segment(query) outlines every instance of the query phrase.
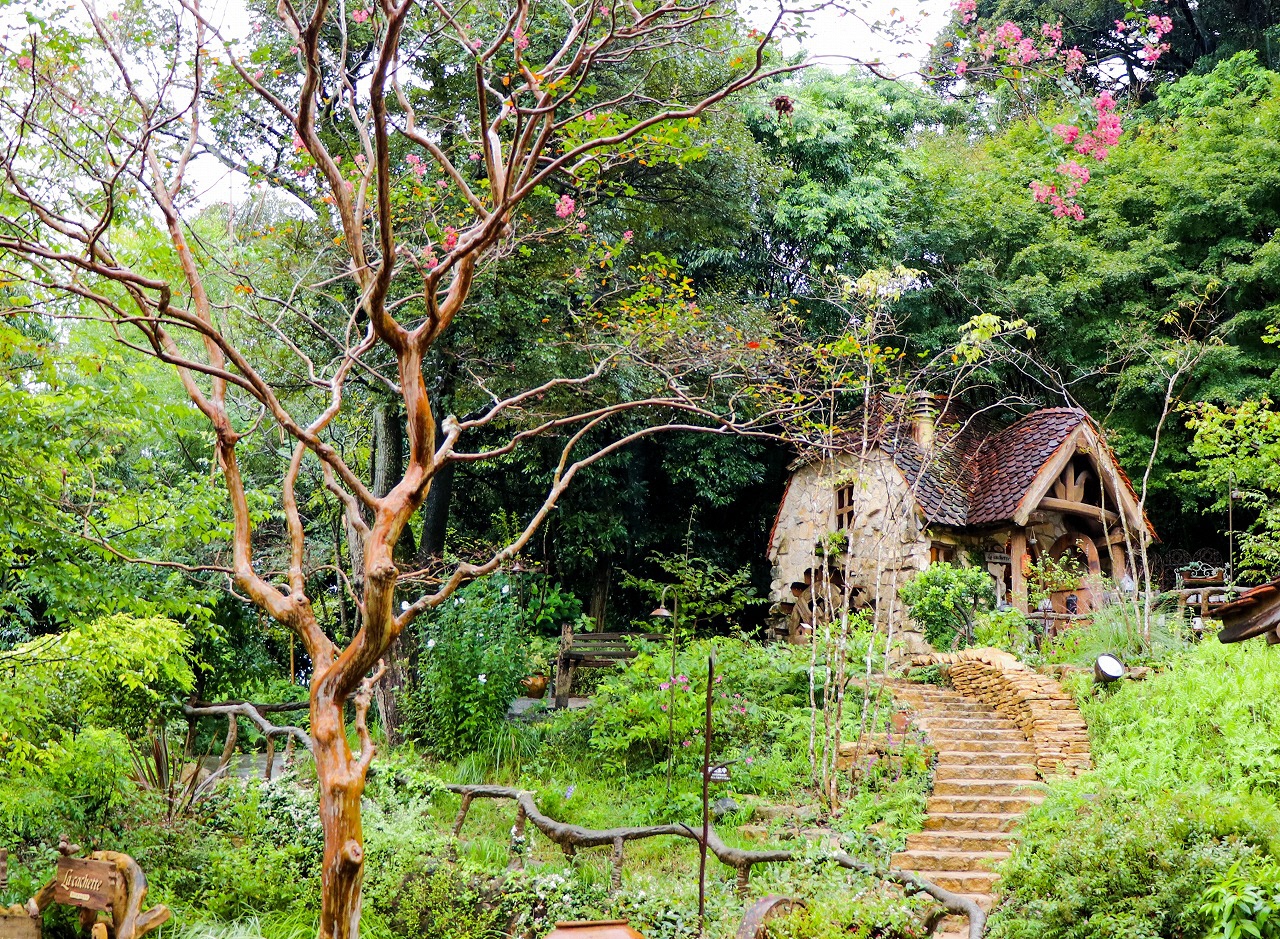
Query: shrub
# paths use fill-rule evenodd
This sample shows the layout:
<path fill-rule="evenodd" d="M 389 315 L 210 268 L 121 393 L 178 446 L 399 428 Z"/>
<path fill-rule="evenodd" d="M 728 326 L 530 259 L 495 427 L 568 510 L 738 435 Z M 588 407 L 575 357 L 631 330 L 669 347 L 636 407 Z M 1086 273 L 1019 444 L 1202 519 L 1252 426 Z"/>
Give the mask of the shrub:
<path fill-rule="evenodd" d="M 1027 617 L 1015 608 L 981 613 L 975 618 L 974 635 L 974 643 L 978 646 L 998 648 L 1024 658 L 1035 652 L 1035 644 Z"/>
<path fill-rule="evenodd" d="M 512 701 L 520 695 L 520 680 L 529 674 L 527 638 L 520 624 L 520 608 L 512 585 L 497 575 L 464 587 L 431 616 L 420 621 L 416 673 L 403 698 L 407 730 L 434 754 L 456 758 L 479 749 L 504 718 Z"/>
<path fill-rule="evenodd" d="M 900 590 L 901 597 L 908 607 L 912 618 L 921 628 L 929 642 L 939 648 L 960 648 L 972 640 L 977 615 L 994 607 L 996 599 L 993 581 L 985 570 L 975 567 L 960 567 L 945 563 L 933 564 L 910 579 Z"/>
<path fill-rule="evenodd" d="M 1204 886 L 1222 877 L 1236 864 L 1255 855 L 1267 841 L 1265 833 L 1239 813 L 1225 811 L 1221 800 L 1202 795 L 1169 794 L 1142 798 L 1111 790 L 1087 799 L 1085 791 L 1060 791 L 1028 815 L 1022 827 L 1020 846 L 1000 870 L 1006 898 L 991 922 L 991 939 L 1083 939 L 1204 936 L 1214 921 L 1204 909 Z"/>
<path fill-rule="evenodd" d="M 674 758 L 683 774 L 701 763 L 708 656 L 714 648 L 718 660 L 715 686 L 713 760 L 735 760 L 735 785 L 750 784 L 757 759 L 777 746 L 789 751 L 797 746 L 800 727 L 796 724 L 799 706 L 807 702 L 807 653 L 779 647 L 764 648 L 740 639 L 721 639 L 693 641 L 677 651 L 673 682 L 670 649 L 651 647 L 603 682 L 592 709 L 590 748 L 613 773 L 643 772 L 667 763 L 669 739 L 674 742 Z"/>

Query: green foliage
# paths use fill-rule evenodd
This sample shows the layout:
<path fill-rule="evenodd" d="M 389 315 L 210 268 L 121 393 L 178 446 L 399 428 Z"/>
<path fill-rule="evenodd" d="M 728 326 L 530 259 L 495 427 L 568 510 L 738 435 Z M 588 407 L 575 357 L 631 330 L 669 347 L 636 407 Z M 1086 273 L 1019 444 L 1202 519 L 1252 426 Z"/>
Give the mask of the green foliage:
<path fill-rule="evenodd" d="M 1224 646 L 1208 638 L 1168 662 L 1169 668 L 1141 682 L 1126 682 L 1117 690 L 1084 698 L 1082 708 L 1090 727 L 1095 770 L 1079 780 L 1054 783 L 1045 802 L 1026 817 L 1020 845 L 1002 870 L 1009 895 L 992 924 L 997 938 L 1086 939 L 1124 934 L 1155 937 L 1204 935 L 1243 919 L 1246 906 L 1267 901 L 1274 892 L 1275 832 L 1280 824 L 1280 739 L 1277 735 L 1280 681 L 1272 650 L 1260 644 Z"/>
<path fill-rule="evenodd" d="M 730 573 L 709 559 L 685 555 L 653 555 L 649 560 L 665 575 L 661 580 L 626 575 L 623 586 L 640 590 L 656 603 L 666 594 L 669 601 L 676 604 L 681 627 L 693 631 L 713 623 L 731 622 L 735 616 L 748 607 L 766 602 L 763 598 L 758 597 L 751 585 L 751 570 L 746 567 Z"/>
<path fill-rule="evenodd" d="M 1035 651 L 1035 644 L 1028 619 L 1019 611 L 1015 609 L 982 612 L 975 617 L 974 634 L 974 645 L 982 647 L 995 647 L 1024 658 Z"/>
<path fill-rule="evenodd" d="M 501 723 L 512 701 L 520 695 L 520 680 L 529 674 L 528 648 L 515 589 L 506 578 L 494 576 L 466 586 L 416 625 L 417 667 L 413 683 L 402 696 L 407 728 L 431 752 L 456 757 L 477 750 Z"/>
<path fill-rule="evenodd" d="M 1217 875 L 1205 891 L 1201 910 L 1221 932 L 1216 933 L 1223 939 L 1274 939 L 1280 935 L 1280 868 L 1275 861 L 1254 864 L 1242 869 L 1242 861 L 1237 861 L 1225 872 Z"/>
<path fill-rule="evenodd" d="M 1183 620 L 1171 612 L 1159 609 L 1154 611 L 1146 631 L 1142 625 L 1142 610 L 1137 601 L 1123 599 L 1107 605 L 1094 612 L 1088 620 L 1074 625 L 1051 643 L 1046 642 L 1042 650 L 1045 661 L 1091 667 L 1098 656 L 1107 653 L 1115 655 L 1128 665 L 1148 665 L 1161 664 L 1176 660 L 1188 646 L 1183 634 Z"/>
<path fill-rule="evenodd" d="M 174 698 L 187 693 L 195 679 L 186 655 L 191 641 L 189 633 L 178 624 L 160 617 L 140 618 L 119 614 L 80 625 L 65 633 L 33 640 L 1 654 L 0 696 L 0 755 L 18 772 L 58 758 L 56 750 L 85 727 L 112 728 L 133 737 L 161 717 Z"/>
<path fill-rule="evenodd" d="M 909 609 L 912 619 L 922 628 L 926 639 L 936 647 L 947 649 L 962 647 L 973 640 L 976 615 L 994 608 L 996 599 L 993 581 L 986 571 L 977 567 L 963 567 L 945 563 L 933 564 L 910 579 L 900 590 L 900 596 Z"/>
<path fill-rule="evenodd" d="M 733 760 L 735 785 L 748 791 L 755 787 L 786 785 L 786 779 L 769 779 L 756 763 L 769 754 L 794 757 L 802 730 L 795 710 L 807 697 L 806 657 L 785 647 L 767 649 L 741 639 L 720 638 L 690 642 L 678 650 L 673 670 L 669 648 L 650 647 L 602 684 L 593 704 L 590 744 L 592 752 L 612 774 L 641 773 L 663 769 L 670 754 L 680 774 L 687 777 L 702 761 L 708 657 L 713 648 L 718 661 L 713 703 L 713 761 Z"/>
<path fill-rule="evenodd" d="M 1108 790 L 1087 799 L 1082 791 L 1061 791 L 1029 814 L 1021 829 L 1021 842 L 1013 857 L 1001 869 L 1006 898 L 990 922 L 992 939 L 1090 939 L 1119 936 L 1141 937 L 1205 936 L 1213 921 L 1201 910 L 1204 886 L 1267 843 L 1267 836 L 1256 823 L 1223 810 L 1218 800 L 1183 793 L 1136 798 Z"/>
<path fill-rule="evenodd" d="M 1264 396 L 1258 400 L 1241 402 L 1238 406 L 1221 407 L 1205 402 L 1195 408 L 1188 422 L 1195 435 L 1189 452 L 1198 459 L 1198 470 L 1187 475 L 1197 482 L 1216 510 L 1226 510 L 1230 491 L 1236 491 L 1236 511 L 1246 517 L 1246 512 L 1255 516 L 1247 531 L 1238 532 L 1238 578 L 1242 583 L 1261 582 L 1280 575 L 1280 412 L 1275 409 L 1270 398 Z"/>

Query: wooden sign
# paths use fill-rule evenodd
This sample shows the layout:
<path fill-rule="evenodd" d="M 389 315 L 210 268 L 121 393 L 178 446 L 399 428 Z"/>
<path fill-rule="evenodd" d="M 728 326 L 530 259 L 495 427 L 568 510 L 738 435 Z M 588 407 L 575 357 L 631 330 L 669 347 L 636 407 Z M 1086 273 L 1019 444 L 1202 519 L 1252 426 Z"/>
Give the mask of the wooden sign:
<path fill-rule="evenodd" d="M 26 911 L 16 912 L 0 908 L 0 939 L 41 939 L 41 919 L 31 917 Z"/>
<path fill-rule="evenodd" d="M 116 891 L 117 869 L 111 862 L 78 858 L 63 857 L 58 860 L 54 885 L 54 902 L 100 911 L 111 911 Z"/>
<path fill-rule="evenodd" d="M 985 551 L 985 562 L 989 564 L 1004 564 L 1006 565 L 1011 563 L 1011 557 L 1009 553 L 1001 551 Z"/>

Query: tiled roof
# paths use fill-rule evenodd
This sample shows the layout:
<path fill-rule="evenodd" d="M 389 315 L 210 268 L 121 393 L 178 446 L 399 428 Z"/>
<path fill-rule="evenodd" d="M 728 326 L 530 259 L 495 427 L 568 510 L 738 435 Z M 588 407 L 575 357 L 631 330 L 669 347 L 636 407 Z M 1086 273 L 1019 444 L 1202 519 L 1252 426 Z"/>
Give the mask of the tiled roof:
<path fill-rule="evenodd" d="M 888 453 L 913 489 L 920 508 L 930 523 L 958 527 L 992 524 L 1012 519 L 1019 503 L 1044 465 L 1075 429 L 1088 419 L 1083 412 L 1068 408 L 1043 408 L 1002 427 L 982 413 L 976 413 L 955 402 L 946 401 L 936 419 L 935 443 L 930 454 L 920 448 L 910 433 L 910 421 L 878 406 L 873 441 Z"/>
<path fill-rule="evenodd" d="M 1013 518 L 1018 505 L 1041 469 L 1068 437 L 1086 419 L 1081 412 L 1067 408 L 1046 408 L 1028 414 L 1010 426 L 985 440 L 978 449 L 970 474 L 972 492 L 967 524 L 978 525 L 1003 521 Z"/>

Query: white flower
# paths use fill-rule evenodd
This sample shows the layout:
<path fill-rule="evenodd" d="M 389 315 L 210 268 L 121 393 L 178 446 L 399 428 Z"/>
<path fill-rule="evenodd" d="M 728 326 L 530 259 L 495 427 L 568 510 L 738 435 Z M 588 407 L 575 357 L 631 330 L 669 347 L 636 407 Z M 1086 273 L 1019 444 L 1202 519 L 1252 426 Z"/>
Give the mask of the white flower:
<path fill-rule="evenodd" d="M 437 641 L 433 638 L 429 639 L 426 645 L 427 649 L 431 649 L 435 647 Z"/>
<path fill-rule="evenodd" d="M 478 675 L 478 681 L 482 684 L 487 682 L 487 675 L 483 673 Z"/>
<path fill-rule="evenodd" d="M 410 607 L 411 604 L 407 600 L 403 600 L 401 604 L 402 611 L 407 611 Z"/>
<path fill-rule="evenodd" d="M 501 589 L 501 594 L 505 595 L 509 594 L 510 590 L 510 585 L 503 585 Z"/>

